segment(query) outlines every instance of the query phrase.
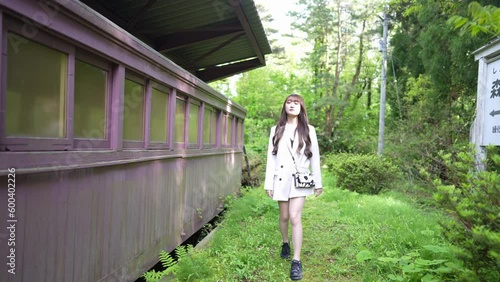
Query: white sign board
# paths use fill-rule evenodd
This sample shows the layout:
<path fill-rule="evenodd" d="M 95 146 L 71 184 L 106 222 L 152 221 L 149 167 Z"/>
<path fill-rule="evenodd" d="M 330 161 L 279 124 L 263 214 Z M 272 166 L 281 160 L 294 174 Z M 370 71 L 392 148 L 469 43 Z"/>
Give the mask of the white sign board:
<path fill-rule="evenodd" d="M 500 145 L 500 59 L 488 63 L 486 70 L 486 82 L 484 94 L 484 109 L 483 116 L 484 120 L 483 127 L 483 139 L 481 145 L 485 146 L 490 145 Z"/>

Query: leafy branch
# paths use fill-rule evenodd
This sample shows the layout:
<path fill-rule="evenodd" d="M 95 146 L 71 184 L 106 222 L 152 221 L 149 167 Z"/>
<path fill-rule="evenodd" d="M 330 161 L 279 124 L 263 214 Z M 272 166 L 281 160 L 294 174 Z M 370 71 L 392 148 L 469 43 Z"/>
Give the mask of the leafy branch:
<path fill-rule="evenodd" d="M 500 8 L 490 5 L 483 6 L 477 2 L 471 2 L 468 7 L 468 11 L 471 17 L 471 19 L 465 17 L 457 16 L 453 16 L 448 20 L 448 24 L 452 25 L 454 29 L 461 29 L 462 36 L 465 32 L 470 32 L 472 36 L 476 36 L 480 32 L 492 35 L 497 37 L 500 36 Z"/>

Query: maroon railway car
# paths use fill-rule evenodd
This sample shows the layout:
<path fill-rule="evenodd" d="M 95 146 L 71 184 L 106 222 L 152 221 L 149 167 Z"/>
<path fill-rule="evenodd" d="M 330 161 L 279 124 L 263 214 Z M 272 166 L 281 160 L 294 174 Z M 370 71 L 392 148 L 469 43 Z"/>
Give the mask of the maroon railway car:
<path fill-rule="evenodd" d="M 74 1 L 2 0 L 0 4 L 0 228 L 0 281 L 134 281 L 157 262 L 159 250 L 171 251 L 218 214 L 225 197 L 240 188 L 245 109 L 208 86 L 209 82 L 265 65 L 264 55 L 271 51 L 253 1 L 184 0 L 98 0 Z"/>

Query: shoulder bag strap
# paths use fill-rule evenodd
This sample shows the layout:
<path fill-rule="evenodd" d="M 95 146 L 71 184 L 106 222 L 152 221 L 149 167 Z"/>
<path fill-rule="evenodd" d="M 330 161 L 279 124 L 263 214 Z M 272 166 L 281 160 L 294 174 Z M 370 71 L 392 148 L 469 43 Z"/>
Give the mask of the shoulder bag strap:
<path fill-rule="evenodd" d="M 295 159 L 288 145 L 288 143 L 286 146 L 291 155 L 297 174 L 299 172 L 296 164 Z"/>

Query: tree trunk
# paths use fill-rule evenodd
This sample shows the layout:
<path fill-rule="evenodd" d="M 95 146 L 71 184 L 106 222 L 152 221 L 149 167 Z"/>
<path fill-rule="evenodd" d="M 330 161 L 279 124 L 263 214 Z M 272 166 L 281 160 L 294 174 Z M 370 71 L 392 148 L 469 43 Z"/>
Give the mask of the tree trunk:
<path fill-rule="evenodd" d="M 368 94 L 367 101 L 367 110 L 370 110 L 371 109 L 371 105 L 372 93 L 371 94 L 372 86 L 372 80 L 370 79 L 368 83 L 368 87 L 367 96 Z"/>
<path fill-rule="evenodd" d="M 337 35 L 336 58 L 334 78 L 334 82 L 331 94 L 332 97 L 337 97 L 338 93 L 339 81 L 341 69 L 341 54 L 343 46 L 342 43 L 342 29 L 341 12 L 341 8 L 340 1 L 337 1 L 337 13 L 338 17 L 337 24 L 337 29 L 336 31 Z M 332 136 L 335 120 L 335 112 L 336 108 L 334 104 L 331 106 L 327 107 L 325 120 L 326 120 L 324 132 L 325 136 L 331 137 Z"/>
<path fill-rule="evenodd" d="M 332 115 L 333 107 L 331 106 L 326 106 L 325 113 L 325 120 L 324 135 L 328 137 L 332 137 L 333 129 L 333 123 L 334 121 L 332 120 L 333 114 Z"/>
<path fill-rule="evenodd" d="M 363 20 L 362 29 L 360 36 L 359 43 L 359 50 L 358 59 L 356 67 L 356 71 L 351 81 L 350 88 L 347 90 L 343 100 L 346 102 L 350 99 L 349 98 L 359 79 L 362 64 L 363 60 L 364 48 L 363 44 L 364 32 L 366 24 L 366 20 Z M 337 119 L 340 119 L 347 104 L 348 103 L 344 103 L 340 108 L 337 115 Z"/>

